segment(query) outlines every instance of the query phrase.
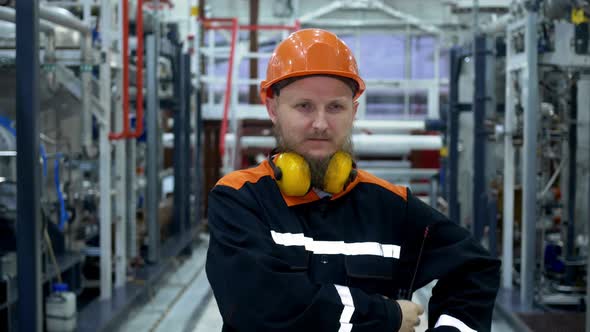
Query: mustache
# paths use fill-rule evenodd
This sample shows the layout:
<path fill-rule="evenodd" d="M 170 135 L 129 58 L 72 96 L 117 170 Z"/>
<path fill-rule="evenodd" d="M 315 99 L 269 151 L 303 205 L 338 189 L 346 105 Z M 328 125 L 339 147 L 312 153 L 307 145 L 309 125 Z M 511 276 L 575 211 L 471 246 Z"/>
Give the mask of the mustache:
<path fill-rule="evenodd" d="M 310 139 L 325 140 L 329 140 L 332 138 L 328 135 L 322 134 L 315 134 L 307 136 L 304 138 L 308 140 Z"/>

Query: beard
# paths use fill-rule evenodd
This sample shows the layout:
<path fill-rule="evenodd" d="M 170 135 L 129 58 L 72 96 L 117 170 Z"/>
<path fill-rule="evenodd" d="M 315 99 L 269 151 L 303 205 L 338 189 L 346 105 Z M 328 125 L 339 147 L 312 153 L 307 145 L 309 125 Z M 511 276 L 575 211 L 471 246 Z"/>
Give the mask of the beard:
<path fill-rule="evenodd" d="M 282 129 L 277 121 L 277 124 L 273 126 L 273 132 L 277 143 L 277 147 L 276 151 L 280 153 L 288 152 L 292 152 L 300 154 L 305 159 L 309 166 L 311 175 L 311 186 L 314 188 L 324 190 L 324 178 L 331 159 L 332 155 L 324 157 L 314 157 L 296 152 L 296 147 L 293 143 L 285 141 Z M 353 158 L 352 129 L 347 135 L 341 147 L 335 152 L 340 151 L 348 153 Z"/>

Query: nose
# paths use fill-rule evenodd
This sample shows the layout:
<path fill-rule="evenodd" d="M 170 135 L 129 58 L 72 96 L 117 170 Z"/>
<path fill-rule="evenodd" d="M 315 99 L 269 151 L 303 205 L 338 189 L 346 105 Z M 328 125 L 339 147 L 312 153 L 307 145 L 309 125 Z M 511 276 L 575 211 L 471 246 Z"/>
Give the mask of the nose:
<path fill-rule="evenodd" d="M 319 132 L 323 132 L 327 130 L 328 126 L 328 123 L 326 117 L 326 113 L 324 110 L 320 110 L 316 112 L 314 112 L 315 114 L 314 120 L 312 125 L 314 130 Z"/>

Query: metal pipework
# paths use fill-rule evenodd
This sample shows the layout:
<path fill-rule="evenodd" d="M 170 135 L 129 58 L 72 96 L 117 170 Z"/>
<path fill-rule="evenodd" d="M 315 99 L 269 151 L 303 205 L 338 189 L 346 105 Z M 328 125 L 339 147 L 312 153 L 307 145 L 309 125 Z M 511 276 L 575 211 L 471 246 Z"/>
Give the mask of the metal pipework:
<path fill-rule="evenodd" d="M 52 7 L 40 6 L 39 11 L 39 16 L 43 19 L 79 32 L 86 35 L 91 35 L 91 30 L 89 26 L 79 19 L 69 11 L 65 9 L 56 7 Z"/>
<path fill-rule="evenodd" d="M 394 156 L 407 154 L 413 150 L 439 150 L 442 146 L 442 140 L 440 136 L 420 135 L 360 135 L 352 134 L 352 140 L 355 154 L 361 156 L 369 155 L 374 156 Z M 266 148 L 271 148 L 276 145 L 275 138 L 271 136 L 242 136 L 240 143 L 241 147 Z M 235 140 L 234 133 L 226 134 L 226 141 L 230 147 Z"/>
<path fill-rule="evenodd" d="M 365 171 L 383 179 L 388 180 L 397 180 L 401 179 L 410 180 L 422 180 L 429 179 L 436 175 L 440 171 L 437 169 L 425 169 L 407 168 L 403 169 L 371 168 L 364 168 Z"/>
<path fill-rule="evenodd" d="M 92 126 L 91 99 L 92 95 L 91 88 L 91 80 L 92 76 L 91 69 L 92 58 L 91 53 L 92 46 L 91 29 L 88 25 L 64 8 L 40 6 L 39 11 L 39 16 L 44 19 L 51 22 L 64 27 L 80 32 L 82 36 L 81 48 L 82 54 L 81 74 L 82 88 L 81 139 L 81 144 L 86 153 L 92 142 Z"/>
<path fill-rule="evenodd" d="M 0 20 L 13 23 L 16 23 L 16 12 L 14 8 L 8 7 L 0 7 Z M 55 27 L 54 25 L 43 20 L 39 20 L 39 30 L 44 33 L 50 35 L 48 34 L 54 35 L 55 31 Z"/>
<path fill-rule="evenodd" d="M 508 24 L 514 19 L 514 15 L 511 13 L 507 13 L 494 20 L 487 23 L 481 25 L 480 29 L 480 33 L 485 34 L 494 34 L 504 32 Z"/>
<path fill-rule="evenodd" d="M 525 86 L 523 94 L 524 112 L 524 135 L 522 172 L 523 176 L 522 183 L 522 216 L 521 279 L 520 299 L 525 310 L 531 310 L 533 306 L 534 291 L 536 283 L 535 276 L 535 261 L 537 209 L 536 199 L 537 187 L 536 179 L 537 173 L 537 137 L 539 101 L 538 82 L 537 21 L 538 23 L 537 13 L 527 12 L 525 23 L 525 47 L 527 64 L 523 71 L 522 81 Z"/>
<path fill-rule="evenodd" d="M 403 120 L 405 121 L 387 120 L 355 120 L 353 126 L 354 130 L 358 132 L 358 131 L 367 132 L 378 134 L 389 133 L 403 133 L 412 131 L 417 130 L 426 130 L 425 121 L 411 121 Z"/>

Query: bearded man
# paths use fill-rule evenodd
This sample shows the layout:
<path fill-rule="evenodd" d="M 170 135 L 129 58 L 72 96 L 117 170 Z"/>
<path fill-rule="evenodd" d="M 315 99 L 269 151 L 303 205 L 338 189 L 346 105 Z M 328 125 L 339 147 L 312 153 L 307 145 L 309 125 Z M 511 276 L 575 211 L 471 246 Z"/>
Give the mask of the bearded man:
<path fill-rule="evenodd" d="M 438 278 L 429 305 L 428 315 L 429 331 L 444 332 L 490 331 L 494 303 L 499 284 L 499 261 L 495 259 L 471 237 L 470 233 L 412 195 L 408 188 L 397 186 L 356 168 L 352 154 L 351 133 L 358 105 L 357 100 L 366 88 L 350 49 L 333 33 L 319 29 L 305 29 L 294 33 L 278 45 L 269 62 L 266 80 L 261 83 L 261 98 L 274 125 L 278 145 L 274 153 L 257 167 L 228 174 L 219 181 L 209 195 L 209 223 L 211 235 L 207 258 L 206 271 L 223 319 L 223 331 L 365 331 L 378 332 L 413 331 L 423 311 L 421 306 L 409 300 L 414 291 Z"/>

